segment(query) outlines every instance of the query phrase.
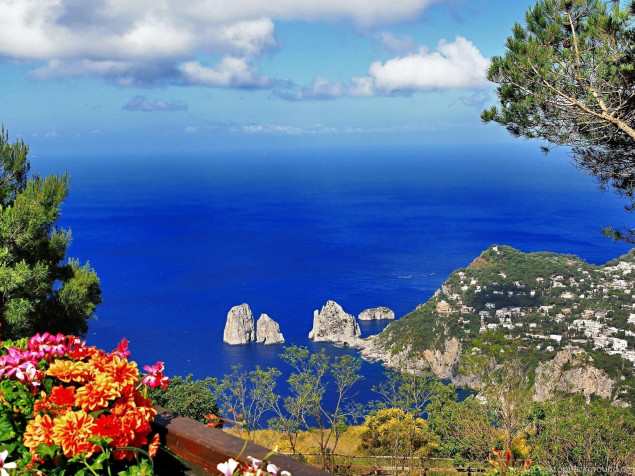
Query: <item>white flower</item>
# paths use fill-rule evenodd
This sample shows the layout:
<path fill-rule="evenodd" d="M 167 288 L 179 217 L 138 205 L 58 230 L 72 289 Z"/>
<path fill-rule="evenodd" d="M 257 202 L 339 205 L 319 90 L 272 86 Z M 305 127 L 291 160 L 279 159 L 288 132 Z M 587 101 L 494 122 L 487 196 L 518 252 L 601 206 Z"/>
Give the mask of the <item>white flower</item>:
<path fill-rule="evenodd" d="M 270 462 L 267 466 L 267 472 L 274 476 L 277 476 L 279 470 L 277 466 L 271 463 Z"/>
<path fill-rule="evenodd" d="M 226 462 L 217 464 L 217 469 L 225 476 L 232 476 L 239 464 L 238 461 L 235 460 L 231 458 Z M 4 476 L 4 474 L 0 474 L 0 476 Z"/>
<path fill-rule="evenodd" d="M 9 469 L 13 469 L 17 466 L 15 462 L 5 463 L 5 459 L 6 459 L 8 455 L 8 451 L 6 450 L 1 452 L 0 453 L 0 476 L 10 476 L 8 472 L 7 472 L 5 468 Z"/>
<path fill-rule="evenodd" d="M 254 470 L 258 470 L 258 469 L 262 463 L 262 461 L 257 459 L 250 456 L 247 456 L 247 458 L 251 461 L 252 465 L 252 467 Z"/>

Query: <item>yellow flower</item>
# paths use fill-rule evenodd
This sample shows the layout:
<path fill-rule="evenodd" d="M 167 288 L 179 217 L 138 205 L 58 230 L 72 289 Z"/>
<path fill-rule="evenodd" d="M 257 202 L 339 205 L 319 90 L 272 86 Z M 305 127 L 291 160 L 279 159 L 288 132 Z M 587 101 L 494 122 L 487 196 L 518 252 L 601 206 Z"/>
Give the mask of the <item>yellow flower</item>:
<path fill-rule="evenodd" d="M 53 421 L 49 415 L 37 415 L 34 419 L 29 422 L 23 436 L 24 445 L 29 448 L 32 454 L 42 443 L 48 445 L 52 444 L 51 433 L 53 426 Z"/>
<path fill-rule="evenodd" d="M 104 374 L 98 374 L 94 380 L 88 383 L 76 391 L 75 401 L 76 405 L 81 406 L 83 410 L 90 412 L 102 408 L 106 408 L 109 404 L 109 402 L 114 400 L 121 396 L 117 385 L 111 376 Z"/>
<path fill-rule="evenodd" d="M 139 374 L 136 362 L 129 362 L 120 358 L 119 356 L 113 356 L 111 361 L 104 365 L 104 372 L 111 377 L 117 386 L 118 391 L 123 394 L 126 393 L 130 393 L 135 387 L 139 379 Z"/>
<path fill-rule="evenodd" d="M 74 362 L 67 360 L 63 360 L 57 359 L 51 364 L 46 372 L 46 375 L 54 377 L 64 382 L 74 382 L 81 383 L 85 382 L 91 378 L 92 374 L 91 366 L 83 362 Z"/>
<path fill-rule="evenodd" d="M 67 457 L 81 454 L 86 452 L 88 457 L 99 448 L 96 445 L 87 441 L 89 437 L 93 437 L 93 431 L 95 427 L 94 419 L 84 411 L 81 410 L 77 411 L 68 411 L 62 416 L 54 420 L 54 425 L 52 429 L 52 439 L 54 443 L 60 446 Z"/>

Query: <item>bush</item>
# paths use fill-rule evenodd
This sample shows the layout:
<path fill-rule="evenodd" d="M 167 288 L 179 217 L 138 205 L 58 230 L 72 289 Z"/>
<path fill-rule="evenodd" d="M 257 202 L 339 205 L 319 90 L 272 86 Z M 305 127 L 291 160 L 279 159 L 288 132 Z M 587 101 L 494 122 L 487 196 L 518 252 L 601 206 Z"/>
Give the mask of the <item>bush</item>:
<path fill-rule="evenodd" d="M 182 416 L 204 423 L 208 421 L 204 416 L 211 413 L 217 415 L 219 411 L 214 395 L 211 389 L 218 381 L 214 378 L 208 377 L 203 380 L 193 380 L 193 375 L 189 374 L 184 379 L 179 376 L 172 378 L 169 386 L 165 389 L 158 387 L 149 390 L 148 396 L 153 400 L 154 404 L 175 412 Z"/>

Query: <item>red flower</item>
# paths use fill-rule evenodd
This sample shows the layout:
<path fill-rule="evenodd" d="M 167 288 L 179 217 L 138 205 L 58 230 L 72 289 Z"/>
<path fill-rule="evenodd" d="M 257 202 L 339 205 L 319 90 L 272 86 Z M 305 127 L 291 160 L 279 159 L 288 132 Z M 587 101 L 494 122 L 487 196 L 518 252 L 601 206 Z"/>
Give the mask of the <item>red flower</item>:
<path fill-rule="evenodd" d="M 116 349 L 112 351 L 112 354 L 118 356 L 122 359 L 126 359 L 130 356 L 130 352 L 128 349 L 128 340 L 124 337 L 118 345 Z"/>
<path fill-rule="evenodd" d="M 152 366 L 144 366 L 144 370 L 149 373 L 142 379 L 142 384 L 148 385 L 152 388 L 159 386 L 164 389 L 166 389 L 169 382 L 169 379 L 163 374 L 164 366 L 164 362 L 158 362 Z"/>

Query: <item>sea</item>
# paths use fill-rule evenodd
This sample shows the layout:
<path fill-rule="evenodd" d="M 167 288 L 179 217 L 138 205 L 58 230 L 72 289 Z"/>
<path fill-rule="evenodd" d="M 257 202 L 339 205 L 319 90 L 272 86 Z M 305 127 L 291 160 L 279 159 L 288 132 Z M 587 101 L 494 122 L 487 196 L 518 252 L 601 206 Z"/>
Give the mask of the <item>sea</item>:
<path fill-rule="evenodd" d="M 255 344 L 232 346 L 223 343 L 223 330 L 229 308 L 247 302 L 256 318 L 263 312 L 278 322 L 288 345 L 307 346 L 312 353 L 324 349 L 329 356 L 357 355 L 355 351 L 309 341 L 313 312 L 332 299 L 353 316 L 370 307 L 387 306 L 400 318 L 431 297 L 453 270 L 466 266 L 491 244 L 508 245 L 525 252 L 546 251 L 574 254 L 597 265 L 626 253 L 631 247 L 602 237 L 600 227 L 610 225 L 632 226 L 633 216 L 624 211 L 624 202 L 613 193 L 601 191 L 591 178 L 573 166 L 565 150 L 555 150 L 545 157 L 534 143 L 518 142 L 502 145 L 363 148 L 310 148 L 164 153 L 40 156 L 32 159 L 32 168 L 42 174 L 68 172 L 72 180 L 58 225 L 72 229 L 72 243 L 67 254 L 96 268 L 104 295 L 87 335 L 88 343 L 111 351 L 123 337 L 129 340 L 132 357 L 141 367 L 164 360 L 167 375 L 221 378 L 239 364 L 245 370 L 287 365 L 278 358 L 284 346 Z M 358 402 L 378 397 L 371 389 L 385 378 L 381 364 L 364 362 L 361 371 L 364 378 L 354 389 Z M 380 332 L 388 322 L 361 322 L 363 337 Z"/>

